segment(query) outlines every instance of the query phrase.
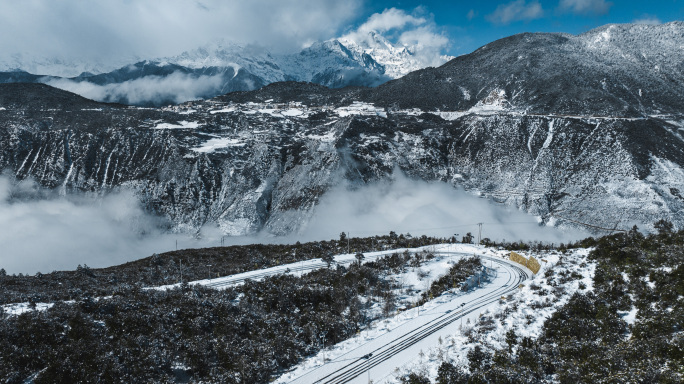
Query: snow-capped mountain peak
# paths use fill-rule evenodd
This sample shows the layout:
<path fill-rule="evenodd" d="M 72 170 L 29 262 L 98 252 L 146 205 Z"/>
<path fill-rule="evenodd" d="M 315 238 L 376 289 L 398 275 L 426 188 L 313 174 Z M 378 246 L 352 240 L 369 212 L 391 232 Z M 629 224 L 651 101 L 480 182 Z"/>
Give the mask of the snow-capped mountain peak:
<path fill-rule="evenodd" d="M 360 37 L 358 34 L 353 37 L 349 35 L 338 40 L 349 49 L 358 52 L 362 52 L 370 56 L 377 62 L 385 67 L 385 73 L 388 77 L 396 79 L 416 70 L 424 68 L 429 65 L 438 64 L 443 64 L 454 57 L 443 55 L 434 63 L 435 59 L 432 54 L 429 60 L 419 55 L 424 48 L 417 44 L 411 45 L 407 45 L 400 43 L 393 43 L 377 31 L 372 30 Z"/>
<path fill-rule="evenodd" d="M 214 42 L 194 50 L 184 52 L 178 56 L 161 59 L 159 63 L 176 65 L 196 70 L 207 68 L 233 68 L 232 74 L 241 70 L 260 79 L 258 83 L 263 84 L 289 80 L 312 82 L 335 88 L 351 85 L 375 86 L 421 67 L 412 62 L 405 62 L 411 59 L 410 52 L 404 47 L 396 47 L 379 34 L 369 35 L 375 42 L 371 45 L 359 45 L 350 40 L 334 39 L 316 42 L 298 52 L 287 54 L 274 54 L 265 48 L 251 45 L 244 45 L 223 41 Z M 385 63 L 390 65 L 391 73 L 386 73 Z"/>

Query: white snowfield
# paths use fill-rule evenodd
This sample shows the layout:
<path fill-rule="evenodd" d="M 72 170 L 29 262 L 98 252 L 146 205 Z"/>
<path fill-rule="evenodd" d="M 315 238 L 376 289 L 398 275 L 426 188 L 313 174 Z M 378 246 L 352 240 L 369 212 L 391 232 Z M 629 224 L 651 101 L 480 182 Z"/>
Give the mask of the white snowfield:
<path fill-rule="evenodd" d="M 188 121 L 179 121 L 178 124 L 164 123 L 160 123 L 156 125 L 153 129 L 194 129 L 199 127 L 200 123 L 196 121 L 192 122 Z"/>
<path fill-rule="evenodd" d="M 481 257 L 485 265 L 493 267 L 497 272 L 497 276 L 487 283 L 471 291 L 445 294 L 421 307 L 407 311 L 387 320 L 379 322 L 385 326 L 379 326 L 374 330 L 364 331 L 360 335 L 341 343 L 325 356 L 325 351 L 280 377 L 276 383 L 368 383 L 371 379 L 373 383 L 394 382 L 396 368 L 409 364 L 419 356 L 421 351 L 426 351 L 438 345 L 440 340 L 458 331 L 463 322 L 477 320 L 480 315 L 504 296 L 518 289 L 520 283 L 532 277 L 532 273 L 528 269 L 501 257 L 485 255 L 485 249 L 472 247 L 466 253 L 462 246 L 443 245 L 437 250 L 437 254 L 459 257 L 467 257 L 472 255 L 473 251 Z"/>
<path fill-rule="evenodd" d="M 553 127 L 552 119 L 575 119 L 597 124 L 609 120 L 623 120 L 627 121 L 644 120 L 645 117 L 598 116 L 588 115 L 536 114 L 515 106 L 508 101 L 504 90 L 495 90 L 486 98 L 467 110 L 459 111 L 424 111 L 418 108 L 400 109 L 377 107 L 372 103 L 356 100 L 345 106 L 326 105 L 322 106 L 310 106 L 300 102 L 274 103 L 272 99 L 261 102 L 229 103 L 214 100 L 203 103 L 191 102 L 174 106 L 163 107 L 162 110 L 190 116 L 199 117 L 222 113 L 249 115 L 259 119 L 268 119 L 272 118 L 293 121 L 300 119 L 307 119 L 313 114 L 323 112 L 333 113 L 342 119 L 354 116 L 377 116 L 385 118 L 396 115 L 419 116 L 424 113 L 432 114 L 450 122 L 463 118 L 475 118 L 496 115 L 504 115 L 516 117 L 533 116 L 550 119 L 549 126 Z M 218 151 L 229 151 L 235 147 L 250 146 L 261 142 L 260 133 L 265 133 L 270 131 L 256 129 L 248 133 L 244 132 L 237 133 L 226 131 L 217 134 L 211 134 L 212 138 L 191 149 L 195 154 L 212 153 Z M 328 145 L 339 139 L 341 129 L 333 124 L 339 120 L 335 119 L 320 126 L 313 127 L 313 130 L 302 130 L 296 134 Z M 151 122 L 150 129 L 200 130 L 211 124 L 207 120 L 195 121 L 185 120 L 168 122 L 161 120 Z M 652 115 L 679 127 L 676 117 L 668 115 Z M 549 146 L 553 138 L 553 130 L 549 129 L 544 149 Z M 530 152 L 533 134 L 528 141 Z M 186 157 L 193 158 L 194 154 L 187 154 Z M 325 145 L 320 150 L 326 151 Z"/>

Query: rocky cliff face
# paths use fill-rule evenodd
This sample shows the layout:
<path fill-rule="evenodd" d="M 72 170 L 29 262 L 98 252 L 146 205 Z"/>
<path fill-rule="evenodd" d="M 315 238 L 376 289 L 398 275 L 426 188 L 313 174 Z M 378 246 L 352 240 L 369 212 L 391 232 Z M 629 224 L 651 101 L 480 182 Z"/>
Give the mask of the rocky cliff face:
<path fill-rule="evenodd" d="M 684 227 L 684 120 L 681 94 L 682 74 L 676 71 L 679 52 L 654 55 L 658 44 L 678 44 L 684 40 L 680 23 L 651 27 L 608 27 L 582 35 L 521 35 L 498 41 L 438 68 L 419 71 L 374 89 L 354 88 L 335 90 L 312 84 L 286 82 L 273 84 L 257 91 L 232 93 L 215 99 L 158 109 L 149 109 L 97 103 L 46 86 L 21 84 L 0 86 L 0 167 L 20 179 L 32 177 L 43 185 L 68 193 L 82 192 L 101 193 L 124 187 L 133 189 L 148 209 L 166 218 L 173 229 L 191 231 L 207 224 L 218 225 L 225 233 L 235 235 L 267 231 L 276 235 L 296 231 L 306 224 L 322 195 L 343 180 L 354 186 L 391 178 L 396 169 L 415 179 L 446 182 L 539 216 L 545 223 L 617 228 L 651 223 L 662 218 Z M 585 57 L 588 49 L 605 49 L 587 44 L 609 35 L 610 51 L 643 57 L 619 67 L 614 55 Z M 585 70 L 571 70 L 584 57 Z M 630 35 L 643 49 L 625 43 Z M 645 73 L 652 65 L 661 68 L 660 72 Z"/>
<path fill-rule="evenodd" d="M 522 208 L 549 223 L 583 223 L 610 228 L 666 218 L 682 226 L 679 210 L 684 209 L 682 164 L 684 144 L 676 125 L 654 118 L 633 119 L 528 115 L 511 112 L 427 113 L 414 110 L 388 111 L 363 102 L 337 107 L 311 107 L 301 104 L 256 103 L 232 104 L 218 101 L 188 104 L 168 109 L 144 109 L 97 104 L 83 100 L 59 109 L 6 108 L 0 112 L 3 129 L 0 135 L 0 165 L 20 178 L 32 177 L 43 185 L 68 193 L 83 192 L 102 193 L 122 187 L 133 188 L 148 209 L 167 218 L 174 230 L 193 231 L 205 224 L 217 224 L 225 233 L 235 235 L 248 234 L 264 230 L 274 234 L 284 234 L 299 230 L 307 222 L 321 196 L 344 179 L 356 186 L 390 178 L 397 169 L 416 179 L 448 182 L 497 201 Z"/>

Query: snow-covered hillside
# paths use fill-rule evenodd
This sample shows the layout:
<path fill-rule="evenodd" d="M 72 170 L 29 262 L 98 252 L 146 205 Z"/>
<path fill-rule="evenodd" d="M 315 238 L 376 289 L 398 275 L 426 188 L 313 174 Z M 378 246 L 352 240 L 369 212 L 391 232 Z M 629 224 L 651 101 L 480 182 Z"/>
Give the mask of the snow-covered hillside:
<path fill-rule="evenodd" d="M 418 108 L 393 109 L 362 101 L 367 96 L 355 89 L 339 92 L 311 84 L 279 83 L 253 93 L 239 93 L 212 100 L 156 109 L 128 108 L 94 103 L 51 88 L 31 85 L 32 90 L 6 86 L 0 121 L 5 130 L 0 133 L 0 162 L 19 179 L 31 177 L 47 187 L 59 187 L 67 191 L 105 191 L 121 187 L 133 189 L 147 209 L 168 219 L 177 231 L 195 231 L 207 224 L 218 227 L 228 235 L 251 235 L 265 231 L 279 236 L 303 231 L 325 194 L 345 185 L 369 186 L 395 179 L 397 170 L 411 178 L 430 182 L 439 181 L 536 215 L 543 224 L 577 226 L 601 232 L 647 226 L 664 217 L 680 228 L 683 184 L 681 177 L 683 144 L 678 127 L 666 121 L 680 121 L 680 117 L 623 117 L 532 114 L 505 105 L 498 97 L 484 98 L 468 111 L 426 111 Z M 50 128 L 32 129 L 48 119 Z"/>
<path fill-rule="evenodd" d="M 437 376 L 438 367 L 445 361 L 462 366 L 468 366 L 467 352 L 478 346 L 493 351 L 507 348 L 507 334 L 512 331 L 519 339 L 527 337 L 536 338 L 541 334 L 544 323 L 557 309 L 566 304 L 575 292 L 585 293 L 593 289 L 593 279 L 596 263 L 586 260 L 591 249 L 576 249 L 564 254 L 554 251 L 533 254 L 536 258 L 544 260 L 541 270 L 529 280 L 524 282 L 519 289 L 479 312 L 470 316 L 452 333 L 447 332 L 442 341 L 417 352 L 419 358 L 396 368 L 393 372 L 387 373 L 383 380 L 377 380 L 373 383 L 397 383 L 399 378 L 411 372 L 419 372 L 433 379 Z M 507 251 L 497 251 L 499 257 L 506 257 Z"/>

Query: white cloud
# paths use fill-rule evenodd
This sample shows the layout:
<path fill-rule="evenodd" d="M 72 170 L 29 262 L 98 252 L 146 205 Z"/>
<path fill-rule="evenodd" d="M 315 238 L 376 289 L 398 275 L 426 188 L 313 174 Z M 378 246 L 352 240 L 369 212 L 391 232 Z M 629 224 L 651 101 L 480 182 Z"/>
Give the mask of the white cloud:
<path fill-rule="evenodd" d="M 608 2 L 604 0 L 561 0 L 559 4 L 559 10 L 563 12 L 570 12 L 576 14 L 581 14 L 586 15 L 590 14 L 601 15 L 608 13 L 610 8 L 613 4 L 612 2 Z"/>
<path fill-rule="evenodd" d="M 382 35 L 391 31 L 400 31 L 407 28 L 425 25 L 428 21 L 424 18 L 411 15 L 402 10 L 394 8 L 386 9 L 381 13 L 376 13 L 370 16 L 367 21 L 360 25 L 357 29 L 346 34 L 341 38 L 361 43 L 371 41 L 370 33 L 376 32 Z"/>
<path fill-rule="evenodd" d="M 222 235 L 211 222 L 202 228 L 200 240 L 189 235 L 165 233 L 160 228 L 165 224 L 163 220 L 145 213 L 135 195 L 125 190 L 103 196 L 86 196 L 78 194 L 63 196 L 40 187 L 31 180 L 17 181 L 5 176 L 0 176 L 0 267 L 11 273 L 50 272 L 54 270 L 75 269 L 78 264 L 86 264 L 92 267 L 106 267 L 176 249 L 176 241 L 179 249 L 218 246 Z M 264 236 L 228 238 L 228 244 L 283 243 L 337 238 L 341 231 L 349 232 L 353 236 L 368 236 L 396 231 L 400 233 L 422 234 L 449 237 L 456 233 L 463 235 L 468 232 L 476 233 L 478 222 L 484 222 L 482 236 L 494 239 L 521 240 L 542 240 L 556 243 L 586 237 L 586 233 L 574 230 L 564 231 L 537 225 L 535 218 L 520 211 L 496 204 L 456 189 L 445 183 L 429 183 L 412 180 L 398 173 L 393 182 L 371 184 L 354 190 L 341 186 L 326 193 L 315 210 L 313 218 L 301 233 L 283 237 Z"/>
<path fill-rule="evenodd" d="M 0 268 L 4 268 L 8 273 L 44 273 L 56 270 L 73 270 L 80 264 L 86 264 L 91 267 L 105 267 L 135 260 L 159 253 L 180 249 L 219 246 L 223 235 L 210 225 L 203 227 L 199 237 L 183 234 L 166 233 L 162 228 L 168 224 L 164 220 L 146 213 L 142 208 L 138 199 L 131 191 L 123 190 L 101 196 L 86 196 L 78 193 L 61 196 L 54 191 L 44 189 L 29 178 L 20 182 L 6 176 L 0 176 L 0 243 L 2 247 L 0 254 Z M 277 241 L 281 238 L 234 237 L 227 239 L 226 245 L 238 245 Z"/>
<path fill-rule="evenodd" d="M 493 13 L 486 16 L 486 19 L 492 23 L 505 25 L 517 21 L 529 21 L 543 17 L 544 11 L 541 5 L 537 0 L 533 0 L 528 3 L 526 0 L 516 0 L 506 4 L 500 4 Z"/>
<path fill-rule="evenodd" d="M 467 15 L 468 20 L 472 20 L 476 17 L 478 13 L 474 9 L 470 9 Z"/>
<path fill-rule="evenodd" d="M 406 45 L 419 45 L 429 47 L 444 47 L 449 43 L 449 39 L 443 35 L 434 33 L 430 27 L 421 27 L 403 32 L 402 33 L 399 38 L 399 43 Z"/>
<path fill-rule="evenodd" d="M 399 29 L 403 28 L 407 25 L 424 25 L 427 21 L 425 18 L 412 16 L 402 10 L 394 8 L 384 10 L 382 13 L 376 13 L 369 17 L 367 21 L 358 28 L 357 32 L 360 33 L 365 34 L 372 31 L 385 32 L 394 29 Z"/>
<path fill-rule="evenodd" d="M 112 195 L 100 200 L 81 198 L 67 199 L 42 190 L 28 179 L 15 186 L 7 177 L 0 177 L 0 239 L 3 249 L 0 253 L 0 268 L 4 268 L 10 273 L 22 273 L 49 272 L 56 269 L 74 269 L 79 264 L 87 264 L 94 267 L 110 265 L 148 256 L 153 252 L 164 249 L 169 250 L 173 240 L 169 239 L 167 247 L 163 247 L 158 241 L 147 242 L 141 237 L 141 232 L 154 233 L 154 220 L 143 213 L 133 196 L 127 193 Z M 155 235 L 155 241 L 160 239 Z"/>
<path fill-rule="evenodd" d="M 102 63 L 129 61 L 132 57 L 149 58 L 172 56 L 214 40 L 223 39 L 244 43 L 257 43 L 272 49 L 293 50 L 300 48 L 305 41 L 330 39 L 357 16 L 362 0 L 339 1 L 331 0 L 203 0 L 199 2 L 180 0 L 137 0 L 133 1 L 105 0 L 85 3 L 79 0 L 27 0 L 23 1 L 4 1 L 0 17 L 0 59 L 0 63 L 30 61 L 39 58 L 56 58 L 66 61 L 86 61 Z"/>
<path fill-rule="evenodd" d="M 122 102 L 135 105 L 152 103 L 158 105 L 163 102 L 179 103 L 202 98 L 206 95 L 224 93 L 221 89 L 224 80 L 221 75 L 211 76 L 193 76 L 177 72 L 164 76 L 148 76 L 123 82 L 104 85 L 95 84 L 87 81 L 75 81 L 67 79 L 48 79 L 45 83 L 51 86 L 69 91 L 90 99 L 105 102 Z"/>
<path fill-rule="evenodd" d="M 422 67 L 433 66 L 437 66 L 441 65 L 446 61 L 446 57 L 443 52 L 450 43 L 449 39 L 443 35 L 434 33 L 430 27 L 422 27 L 416 29 L 403 32 L 398 39 L 399 43 L 412 48 L 415 58 L 420 62 Z"/>
<path fill-rule="evenodd" d="M 456 189 L 445 183 L 430 183 L 410 179 L 397 172 L 394 182 L 384 182 L 367 185 L 352 191 L 343 185 L 330 191 L 324 195 L 316 209 L 313 217 L 303 232 L 302 238 L 307 239 L 335 238 L 342 231 L 349 232 L 353 236 L 366 236 L 386 234 L 390 231 L 401 233 L 410 232 L 413 236 L 422 234 L 449 237 L 456 233 L 464 235 L 468 232 L 476 233 L 478 229 L 477 223 L 484 222 L 482 236 L 498 240 L 539 240 L 557 243 L 586 237 L 586 233 L 576 230 L 561 231 L 555 228 L 539 226 L 534 217 L 510 207 L 495 204 L 490 201 Z"/>
<path fill-rule="evenodd" d="M 657 25 L 662 24 L 662 22 L 658 17 L 651 15 L 646 14 L 644 15 L 643 15 L 639 18 L 633 21 L 634 24 L 640 24 Z"/>

